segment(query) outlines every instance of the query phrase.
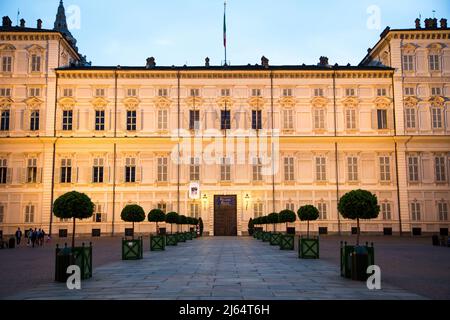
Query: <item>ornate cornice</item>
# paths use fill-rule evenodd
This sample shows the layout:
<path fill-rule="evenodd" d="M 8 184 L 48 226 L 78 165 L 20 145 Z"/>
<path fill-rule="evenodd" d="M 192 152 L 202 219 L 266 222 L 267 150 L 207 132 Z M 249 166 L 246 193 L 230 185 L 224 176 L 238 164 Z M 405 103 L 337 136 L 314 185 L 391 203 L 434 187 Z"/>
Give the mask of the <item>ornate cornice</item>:
<path fill-rule="evenodd" d="M 315 97 L 311 100 L 311 104 L 314 106 L 318 106 L 321 107 L 326 105 L 331 101 L 327 98 L 321 97 Z"/>
<path fill-rule="evenodd" d="M 357 107 L 359 103 L 359 99 L 355 97 L 346 97 L 346 98 L 342 100 L 342 104 L 347 107 Z"/>
<path fill-rule="evenodd" d="M 296 102 L 296 99 L 293 97 L 283 97 L 278 100 L 278 102 L 279 104 L 284 107 L 291 107 L 295 106 Z"/>
<path fill-rule="evenodd" d="M 428 100 L 431 104 L 432 106 L 443 107 L 444 107 L 445 99 L 444 97 L 440 96 L 433 96 Z"/>
<path fill-rule="evenodd" d="M 229 108 L 233 107 L 234 103 L 234 100 L 230 97 L 221 97 L 217 99 L 216 102 L 221 108 L 225 108 L 225 105 L 228 109 Z"/>
<path fill-rule="evenodd" d="M 204 101 L 201 97 L 194 97 L 190 96 L 184 100 L 187 105 L 191 107 L 195 105 L 195 106 L 199 106 L 203 105 Z"/>
<path fill-rule="evenodd" d="M 134 97 L 128 97 L 124 99 L 123 98 L 122 102 L 127 109 L 128 110 L 134 110 L 139 106 L 140 102 L 140 101 L 138 98 Z"/>
<path fill-rule="evenodd" d="M 404 105 L 407 107 L 416 107 L 419 101 L 419 99 L 417 97 L 409 96 L 404 99 Z"/>
<path fill-rule="evenodd" d="M 0 99 L 0 107 L 3 108 L 7 108 L 11 107 L 11 106 L 14 102 L 14 100 L 13 100 L 9 97 L 4 97 Z"/>
<path fill-rule="evenodd" d="M 267 100 L 262 97 L 250 97 L 252 98 L 248 99 L 248 104 L 252 107 L 257 107 L 261 108 L 265 106 L 266 101 Z"/>
<path fill-rule="evenodd" d="M 38 108 L 44 103 L 44 101 L 36 97 L 31 97 L 29 98 L 24 100 L 25 103 L 28 107 L 33 109 Z"/>
<path fill-rule="evenodd" d="M 68 109 L 73 108 L 76 104 L 76 100 L 74 98 L 68 97 L 64 97 L 59 99 L 58 104 L 63 108 Z"/>
<path fill-rule="evenodd" d="M 102 97 L 95 97 L 91 102 L 92 105 L 96 108 L 105 108 L 109 102 L 109 101 Z"/>
<path fill-rule="evenodd" d="M 386 108 L 390 106 L 392 102 L 392 99 L 387 97 L 378 97 L 374 99 L 373 103 L 378 107 L 384 107 Z"/>
<path fill-rule="evenodd" d="M 172 104 L 172 100 L 166 97 L 157 96 L 154 100 L 153 100 L 156 107 L 159 108 L 168 108 Z"/>

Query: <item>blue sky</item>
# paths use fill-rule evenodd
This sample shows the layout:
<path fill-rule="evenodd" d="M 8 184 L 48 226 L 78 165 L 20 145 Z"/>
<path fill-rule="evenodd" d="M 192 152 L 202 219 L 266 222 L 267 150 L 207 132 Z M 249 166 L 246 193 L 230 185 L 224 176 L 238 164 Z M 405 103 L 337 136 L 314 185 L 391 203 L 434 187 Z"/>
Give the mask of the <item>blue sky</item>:
<path fill-rule="evenodd" d="M 422 19 L 433 16 L 433 9 L 437 18 L 450 18 L 450 0 L 341 0 L 337 1 L 309 0 L 227 0 L 227 22 L 228 58 L 232 64 L 260 63 L 260 57 L 264 55 L 269 58 L 271 64 L 316 64 L 321 55 L 328 56 L 332 64 L 357 64 L 365 56 L 366 50 L 377 42 L 380 34 L 387 25 L 393 28 L 414 28 L 414 21 L 421 13 Z M 203 65 L 205 56 L 209 56 L 213 65 L 219 65 L 224 58 L 223 45 L 223 0 L 120 0 L 65 0 L 64 4 L 69 19 L 78 17 L 69 8 L 79 8 L 80 18 L 71 21 L 78 22 L 80 27 L 70 30 L 77 39 L 80 51 L 95 65 L 144 65 L 147 57 L 154 56 L 158 65 Z M 20 8 L 21 15 L 27 22 L 27 26 L 35 27 L 37 18 L 43 19 L 43 28 L 52 28 L 59 0 L 0 0 L 0 14 L 9 15 L 16 24 L 17 9 Z M 380 30 L 373 23 L 369 29 L 366 23 L 376 21 L 372 8 L 379 9 Z"/>

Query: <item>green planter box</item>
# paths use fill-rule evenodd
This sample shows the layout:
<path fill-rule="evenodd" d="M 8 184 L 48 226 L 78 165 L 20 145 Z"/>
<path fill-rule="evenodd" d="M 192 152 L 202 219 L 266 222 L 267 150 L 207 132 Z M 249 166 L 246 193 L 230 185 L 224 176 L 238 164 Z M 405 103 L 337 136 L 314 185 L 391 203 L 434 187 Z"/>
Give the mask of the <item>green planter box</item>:
<path fill-rule="evenodd" d="M 80 267 L 81 275 L 82 280 L 88 279 L 92 277 L 92 242 L 87 248 L 83 242 L 82 247 L 76 247 L 72 250 L 66 246 L 62 249 L 57 246 L 55 253 L 55 281 L 66 282 L 69 275 L 67 272 L 67 268 L 71 265 L 76 265 Z"/>
<path fill-rule="evenodd" d="M 191 231 L 191 235 L 192 239 L 196 239 L 197 238 L 197 234 L 196 231 Z"/>
<path fill-rule="evenodd" d="M 260 230 L 257 230 L 255 233 L 255 237 L 257 240 L 261 240 L 262 238 L 262 233 L 264 233 Z"/>
<path fill-rule="evenodd" d="M 262 237 L 262 241 L 265 242 L 270 242 L 271 234 L 270 232 L 263 232 Z"/>
<path fill-rule="evenodd" d="M 352 255 L 355 249 L 355 245 L 349 245 L 345 242 L 346 243 L 341 242 L 340 255 L 340 266 L 341 276 L 347 278 L 352 278 Z M 369 266 L 375 264 L 374 255 L 374 251 L 373 242 L 370 247 L 366 242 L 365 248 L 368 254 L 368 258 L 367 265 Z"/>
<path fill-rule="evenodd" d="M 138 260 L 143 258 L 143 240 L 141 236 L 139 239 L 135 239 L 131 240 L 122 239 L 122 260 Z"/>
<path fill-rule="evenodd" d="M 185 232 L 184 235 L 185 235 L 185 239 L 188 240 L 192 240 L 192 236 L 191 232 Z"/>
<path fill-rule="evenodd" d="M 280 239 L 280 244 L 279 242 L 280 248 L 280 250 L 294 250 L 294 247 L 295 235 L 291 234 L 281 234 Z"/>
<path fill-rule="evenodd" d="M 182 232 L 178 233 L 177 234 L 177 238 L 178 242 L 186 242 L 186 237 L 185 239 L 184 233 L 180 233 Z"/>
<path fill-rule="evenodd" d="M 279 246 L 280 243 L 281 233 L 271 233 L 270 240 L 270 245 L 275 246 Z"/>
<path fill-rule="evenodd" d="M 177 234 L 167 234 L 166 237 L 166 245 L 169 246 L 176 246 L 178 242 L 178 238 Z"/>
<path fill-rule="evenodd" d="M 165 235 L 151 235 L 150 238 L 150 250 L 153 251 L 163 251 L 165 250 L 166 242 Z"/>
<path fill-rule="evenodd" d="M 304 238 L 300 238 L 299 241 L 299 258 L 304 259 L 319 259 L 319 238 L 312 239 Z"/>

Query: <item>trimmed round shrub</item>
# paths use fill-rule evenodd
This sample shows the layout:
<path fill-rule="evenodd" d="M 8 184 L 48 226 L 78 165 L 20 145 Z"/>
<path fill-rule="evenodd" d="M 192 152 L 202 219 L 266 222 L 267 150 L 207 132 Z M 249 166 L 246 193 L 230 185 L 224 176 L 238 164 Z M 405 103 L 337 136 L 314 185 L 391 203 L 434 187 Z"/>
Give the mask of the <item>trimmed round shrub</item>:
<path fill-rule="evenodd" d="M 295 212 L 294 212 L 291 210 L 285 209 L 287 210 L 282 210 L 279 214 L 279 222 L 282 223 L 286 223 L 286 230 L 287 228 L 287 224 L 290 223 L 294 222 L 296 221 L 296 217 Z"/>
<path fill-rule="evenodd" d="M 165 220 L 165 222 L 171 225 L 171 232 L 172 234 L 172 230 L 173 224 L 177 224 L 179 214 L 175 212 L 170 212 L 166 215 Z"/>
<path fill-rule="evenodd" d="M 160 222 L 164 222 L 165 220 L 165 213 L 160 209 L 153 209 L 149 212 L 148 217 L 148 221 L 151 222 L 156 222 L 156 228 L 158 234 L 159 232 L 158 233 L 159 228 L 158 223 Z"/>
<path fill-rule="evenodd" d="M 279 214 L 275 212 L 271 213 L 267 216 L 267 223 L 271 223 L 273 226 L 273 231 L 275 231 L 275 225 L 279 223 Z"/>
<path fill-rule="evenodd" d="M 123 208 L 121 214 L 121 219 L 126 222 L 132 222 L 133 226 L 132 225 L 133 231 L 133 238 L 134 236 L 134 223 L 137 222 L 141 222 L 145 220 L 145 212 L 144 210 L 141 206 L 134 204 L 130 205 L 128 205 Z"/>
<path fill-rule="evenodd" d="M 309 221 L 313 221 L 318 219 L 319 217 L 319 212 L 317 208 L 311 205 L 306 205 L 301 207 L 300 207 L 297 213 L 300 220 L 303 221 L 307 221 L 307 238 L 309 238 Z"/>

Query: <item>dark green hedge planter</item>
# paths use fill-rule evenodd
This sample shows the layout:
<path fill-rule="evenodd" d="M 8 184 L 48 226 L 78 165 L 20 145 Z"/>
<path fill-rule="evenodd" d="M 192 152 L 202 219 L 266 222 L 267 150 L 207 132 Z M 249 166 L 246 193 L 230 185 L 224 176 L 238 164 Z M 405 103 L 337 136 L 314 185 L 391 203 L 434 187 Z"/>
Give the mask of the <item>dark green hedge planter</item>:
<path fill-rule="evenodd" d="M 347 245 L 347 242 L 343 243 L 341 240 L 340 257 L 340 266 L 341 276 L 347 278 L 352 278 L 352 258 L 351 253 L 352 255 L 356 247 L 353 245 Z M 363 247 L 367 250 L 368 256 L 367 266 L 375 265 L 374 255 L 374 251 L 373 242 L 370 247 L 367 242 Z"/>
<path fill-rule="evenodd" d="M 166 237 L 166 246 L 177 246 L 178 241 L 178 237 L 177 234 L 167 234 Z"/>
<path fill-rule="evenodd" d="M 196 231 L 191 231 L 191 235 L 192 239 L 196 239 L 197 238 L 197 234 Z"/>
<path fill-rule="evenodd" d="M 263 231 L 259 230 L 255 232 L 255 237 L 257 240 L 261 240 L 262 239 L 262 235 Z"/>
<path fill-rule="evenodd" d="M 270 240 L 270 245 L 273 246 L 278 246 L 280 243 L 281 233 L 271 233 Z"/>
<path fill-rule="evenodd" d="M 304 259 L 319 259 L 319 238 L 312 239 L 304 238 L 300 238 L 299 241 L 299 258 Z"/>
<path fill-rule="evenodd" d="M 165 250 L 166 242 L 165 235 L 151 235 L 150 238 L 150 250 L 153 251 L 163 251 Z"/>
<path fill-rule="evenodd" d="M 184 233 L 179 232 L 178 234 L 177 232 L 177 238 L 178 242 L 186 242 L 186 239 Z"/>
<path fill-rule="evenodd" d="M 185 235 L 185 239 L 188 240 L 192 240 L 192 236 L 191 232 L 186 232 L 184 233 Z"/>
<path fill-rule="evenodd" d="M 270 242 L 271 234 L 270 232 L 263 232 L 262 237 L 262 241 L 265 242 Z"/>
<path fill-rule="evenodd" d="M 62 249 L 57 246 L 56 248 L 55 263 L 55 281 L 66 282 L 69 275 L 67 272 L 67 268 L 71 265 L 76 265 L 80 267 L 81 275 L 82 280 L 88 279 L 92 277 L 92 242 L 87 248 L 83 242 L 82 247 L 76 247 L 72 250 L 66 246 Z"/>
<path fill-rule="evenodd" d="M 279 242 L 280 248 L 280 250 L 294 250 L 294 247 L 295 235 L 291 234 L 281 234 L 280 239 L 280 244 Z"/>
<path fill-rule="evenodd" d="M 141 236 L 139 239 L 135 239 L 131 240 L 122 239 L 122 260 L 138 260 L 143 258 L 143 240 Z"/>

